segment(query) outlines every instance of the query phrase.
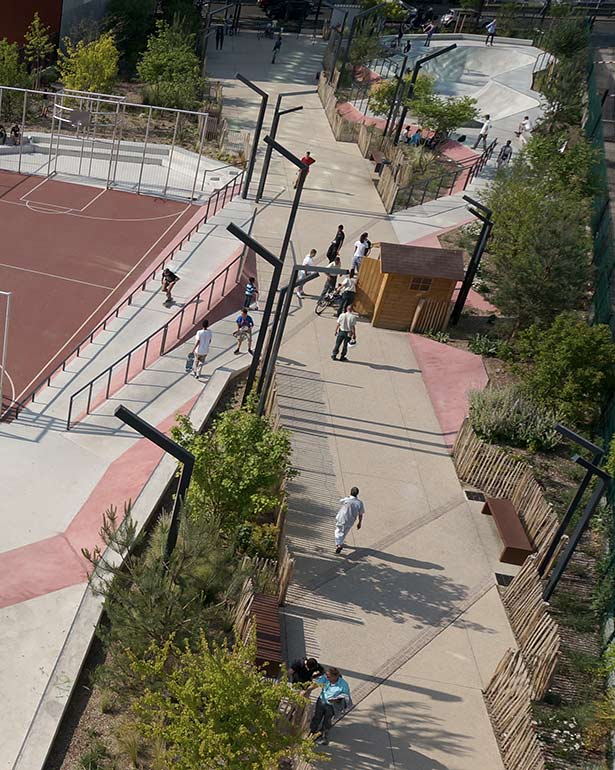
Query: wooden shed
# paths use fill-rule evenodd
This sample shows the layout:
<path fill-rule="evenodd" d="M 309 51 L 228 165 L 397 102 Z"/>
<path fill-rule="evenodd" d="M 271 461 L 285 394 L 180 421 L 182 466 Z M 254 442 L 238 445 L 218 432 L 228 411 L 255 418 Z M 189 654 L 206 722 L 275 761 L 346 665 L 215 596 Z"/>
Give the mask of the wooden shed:
<path fill-rule="evenodd" d="M 458 249 L 433 248 L 382 242 L 373 246 L 372 255 L 363 259 L 358 280 L 355 308 L 360 314 L 371 316 L 373 325 L 377 327 L 408 331 L 434 331 L 446 328 L 452 307 L 452 299 L 455 286 L 464 277 L 463 251 Z"/>

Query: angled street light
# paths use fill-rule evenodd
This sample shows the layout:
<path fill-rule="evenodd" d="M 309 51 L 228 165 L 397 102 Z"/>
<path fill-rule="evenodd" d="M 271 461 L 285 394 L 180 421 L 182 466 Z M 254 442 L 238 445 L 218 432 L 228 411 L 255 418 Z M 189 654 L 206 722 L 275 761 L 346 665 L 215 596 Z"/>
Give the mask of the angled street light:
<path fill-rule="evenodd" d="M 253 139 L 249 161 L 246 169 L 243 189 L 241 195 L 244 199 L 247 197 L 254 169 L 257 151 L 268 101 L 268 94 L 257 86 L 251 81 L 239 73 L 237 73 L 236 78 L 256 93 L 261 97 L 261 102 Z"/>
<path fill-rule="evenodd" d="M 332 275 L 347 275 L 350 271 L 346 269 L 310 266 L 309 272 L 304 278 L 297 280 L 298 273 L 307 271 L 302 265 L 294 265 L 291 272 L 289 283 L 281 289 L 269 345 L 267 364 L 263 364 L 263 369 L 259 383 L 259 391 L 260 395 L 257 412 L 261 417 L 264 413 L 267 397 L 273 378 L 273 372 L 276 363 L 288 316 L 293 293 L 295 289 L 317 278 L 319 274 Z"/>
<path fill-rule="evenodd" d="M 407 100 L 412 99 L 415 86 L 421 67 L 429 61 L 456 49 L 456 43 L 451 45 L 437 49 L 432 53 L 417 60 L 415 63 L 405 99 Z M 399 105 L 397 100 L 401 101 L 400 88 L 402 82 L 400 78 L 389 116 L 391 118 L 390 125 L 392 131 L 395 121 Z M 399 138 L 408 109 L 406 104 L 402 110 L 401 117 L 394 136 L 394 145 L 398 146 Z M 389 122 L 388 120 L 384 133 L 385 137 L 389 126 Z"/>
<path fill-rule="evenodd" d="M 480 220 L 483 224 L 471 258 L 466 271 L 465 276 L 456 301 L 451 316 L 450 321 L 453 325 L 457 324 L 459 320 L 468 295 L 479 266 L 493 227 L 493 223 L 491 219 L 492 211 L 487 207 L 469 196 L 465 195 L 462 198 L 475 208 L 468 207 L 470 212 Z"/>
<path fill-rule="evenodd" d="M 281 105 L 282 99 L 289 96 L 297 96 L 318 93 L 317 89 L 308 89 L 299 91 L 280 93 L 277 98 L 271 127 L 269 135 L 272 140 L 276 139 L 280 116 L 302 110 L 303 105 L 281 110 Z M 258 203 L 263 194 L 265 186 L 273 149 L 272 145 L 268 144 L 266 151 L 258 187 L 255 199 Z"/>
<path fill-rule="evenodd" d="M 114 414 L 120 420 L 182 463 L 178 487 L 176 493 L 170 525 L 165 546 L 164 562 L 167 566 L 177 541 L 179 529 L 179 519 L 181 508 L 184 502 L 186 493 L 189 486 L 194 465 L 195 457 L 189 452 L 153 426 L 128 409 L 122 404 L 115 409 Z"/>

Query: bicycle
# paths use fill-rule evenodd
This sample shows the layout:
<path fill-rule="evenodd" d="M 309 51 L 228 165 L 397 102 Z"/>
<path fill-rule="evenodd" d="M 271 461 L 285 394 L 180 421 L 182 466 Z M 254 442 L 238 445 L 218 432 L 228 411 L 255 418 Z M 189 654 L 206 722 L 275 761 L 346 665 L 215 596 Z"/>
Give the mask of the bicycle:
<path fill-rule="evenodd" d="M 341 298 L 337 289 L 330 289 L 323 292 L 316 303 L 315 309 L 315 313 L 320 316 L 327 307 L 339 305 Z"/>

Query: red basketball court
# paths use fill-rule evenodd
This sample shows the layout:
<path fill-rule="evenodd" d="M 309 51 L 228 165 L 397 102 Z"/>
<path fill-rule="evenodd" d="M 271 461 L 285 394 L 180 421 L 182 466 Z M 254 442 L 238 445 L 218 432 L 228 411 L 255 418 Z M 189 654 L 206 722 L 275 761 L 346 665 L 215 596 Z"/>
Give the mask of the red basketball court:
<path fill-rule="evenodd" d="M 179 202 L 0 171 L 0 290 L 13 292 L 4 387 L 4 403 L 18 403 L 29 395 L 162 258 L 162 252 L 199 211 L 196 206 Z"/>

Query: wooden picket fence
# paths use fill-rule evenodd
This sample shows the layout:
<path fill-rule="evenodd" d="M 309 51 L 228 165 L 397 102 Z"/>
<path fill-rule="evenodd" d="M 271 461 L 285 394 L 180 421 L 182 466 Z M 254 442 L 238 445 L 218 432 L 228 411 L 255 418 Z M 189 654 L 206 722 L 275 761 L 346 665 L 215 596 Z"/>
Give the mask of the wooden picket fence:
<path fill-rule="evenodd" d="M 558 660 L 560 645 L 559 627 L 548 611 L 548 603 L 542 599 L 543 584 L 537 568 L 542 558 L 542 553 L 529 556 L 521 569 L 510 584 L 503 597 L 503 601 L 510 623 L 527 670 L 532 692 L 532 699 L 541 700 L 547 691 Z"/>
<path fill-rule="evenodd" d="M 534 727 L 531 707 L 532 697 L 532 687 L 521 650 L 508 650 L 498 665 L 491 680 L 483 692 L 484 697 L 505 768 L 509 770 L 545 770 L 545 763 L 541 747 Z"/>
<path fill-rule="evenodd" d="M 467 417 L 457 436 L 453 451 L 453 456 L 458 477 L 463 481 L 493 497 L 506 497 L 511 500 L 518 512 L 528 535 L 537 551 L 552 540 L 558 525 L 557 518 L 550 503 L 545 499 L 543 491 L 533 474 L 531 467 L 523 461 L 516 459 L 500 448 L 483 442 L 474 432 Z"/>

